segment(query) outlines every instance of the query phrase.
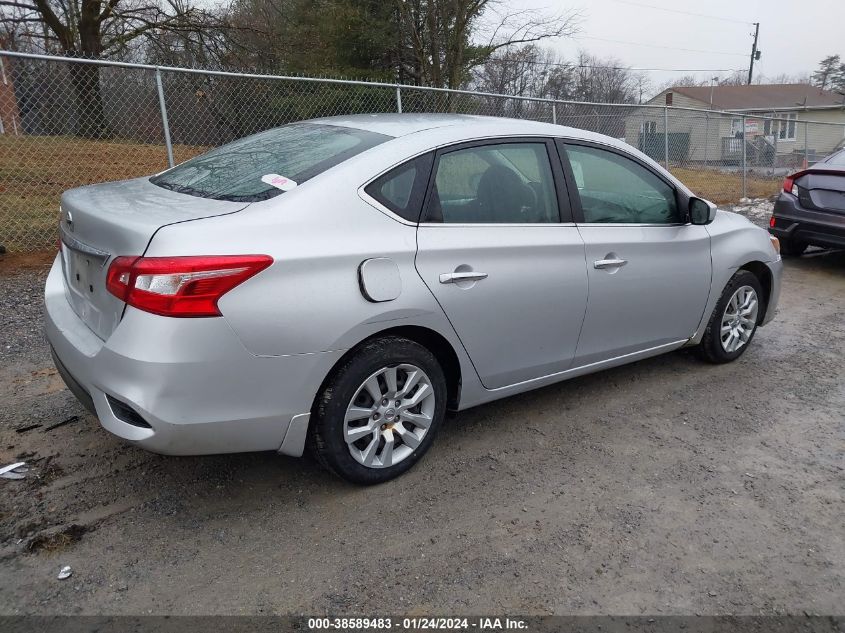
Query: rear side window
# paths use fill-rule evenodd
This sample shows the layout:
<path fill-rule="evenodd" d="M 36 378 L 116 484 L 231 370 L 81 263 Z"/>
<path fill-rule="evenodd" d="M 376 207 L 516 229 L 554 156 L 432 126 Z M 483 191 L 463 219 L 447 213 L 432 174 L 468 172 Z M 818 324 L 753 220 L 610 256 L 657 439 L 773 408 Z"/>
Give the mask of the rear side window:
<path fill-rule="evenodd" d="M 439 160 L 426 215 L 427 222 L 504 224 L 523 223 L 558 223 L 560 218 L 553 175 L 546 144 L 542 142 L 488 144 L 451 151 L 442 155 Z"/>
<path fill-rule="evenodd" d="M 411 160 L 388 172 L 369 184 L 365 189 L 367 194 L 399 216 L 414 223 L 418 221 L 433 160 L 433 153 L 428 153 Z"/>
<path fill-rule="evenodd" d="M 153 184 L 171 190 L 204 198 L 245 202 L 266 200 L 294 187 L 338 164 L 393 137 L 357 129 L 309 123 L 297 123 L 266 131 L 241 139 L 208 152 L 150 179 Z"/>
<path fill-rule="evenodd" d="M 681 222 L 673 188 L 653 173 L 635 161 L 610 151 L 585 146 L 567 145 L 566 152 L 574 177 L 581 203 L 585 223 L 672 224 Z"/>

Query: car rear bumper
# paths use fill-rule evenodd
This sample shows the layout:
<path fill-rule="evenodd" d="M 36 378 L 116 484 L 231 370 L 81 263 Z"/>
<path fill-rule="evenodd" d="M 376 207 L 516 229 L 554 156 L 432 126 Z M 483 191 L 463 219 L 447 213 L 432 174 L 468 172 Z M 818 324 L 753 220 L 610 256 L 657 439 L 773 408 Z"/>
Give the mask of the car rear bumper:
<path fill-rule="evenodd" d="M 98 338 L 73 311 L 66 298 L 59 260 L 50 271 L 45 288 L 46 331 L 58 370 L 71 391 L 97 417 L 104 428 L 120 438 L 155 452 L 176 455 L 188 455 L 270 450 L 281 450 L 289 454 L 302 454 L 302 427 L 323 378 L 343 351 L 287 356 L 260 357 L 247 352 L 223 318 L 179 319 L 156 316 L 130 308 L 106 342 Z M 285 438 L 294 416 L 300 423 L 292 443 Z"/>
<path fill-rule="evenodd" d="M 769 232 L 783 241 L 801 242 L 814 245 L 835 248 L 845 248 L 845 214 L 830 213 L 802 208 L 796 196 L 782 192 L 777 199 L 773 211 L 775 226 L 769 228 Z"/>

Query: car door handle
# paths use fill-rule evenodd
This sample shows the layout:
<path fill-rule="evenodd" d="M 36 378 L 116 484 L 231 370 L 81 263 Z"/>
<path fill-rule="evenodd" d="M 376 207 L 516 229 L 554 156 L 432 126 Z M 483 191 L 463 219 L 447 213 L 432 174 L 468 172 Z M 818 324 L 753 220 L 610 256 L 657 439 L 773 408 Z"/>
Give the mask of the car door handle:
<path fill-rule="evenodd" d="M 594 268 L 597 269 L 618 268 L 623 266 L 627 264 L 627 260 L 621 259 L 605 259 L 594 261 Z"/>
<path fill-rule="evenodd" d="M 477 281 L 482 280 L 488 277 L 488 273 L 473 271 L 468 272 L 457 272 L 440 274 L 439 278 L 440 284 L 449 284 L 464 281 Z"/>

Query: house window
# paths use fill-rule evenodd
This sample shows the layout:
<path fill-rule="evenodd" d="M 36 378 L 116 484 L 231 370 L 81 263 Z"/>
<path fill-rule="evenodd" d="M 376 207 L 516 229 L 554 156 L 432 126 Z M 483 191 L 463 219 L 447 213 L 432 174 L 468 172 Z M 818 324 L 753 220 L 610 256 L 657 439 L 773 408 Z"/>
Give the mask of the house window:
<path fill-rule="evenodd" d="M 657 121 L 642 121 L 640 132 L 646 134 L 655 134 L 657 131 Z"/>
<path fill-rule="evenodd" d="M 775 114 L 780 120 L 766 120 L 764 124 L 764 134 L 767 136 L 776 136 L 778 140 L 783 140 L 790 141 L 796 139 L 796 125 L 797 113 L 787 113 L 783 114 Z"/>

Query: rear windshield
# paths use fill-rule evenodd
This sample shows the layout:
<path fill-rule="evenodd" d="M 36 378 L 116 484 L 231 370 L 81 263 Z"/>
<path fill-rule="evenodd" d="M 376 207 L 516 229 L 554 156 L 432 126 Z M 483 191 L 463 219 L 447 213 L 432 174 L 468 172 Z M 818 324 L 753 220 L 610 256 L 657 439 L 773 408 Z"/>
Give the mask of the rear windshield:
<path fill-rule="evenodd" d="M 310 123 L 297 123 L 266 131 L 232 142 L 188 161 L 150 179 L 153 184 L 171 190 L 199 197 L 242 202 L 251 202 L 269 199 L 300 184 L 347 159 L 390 139 L 389 136 L 363 130 Z"/>

